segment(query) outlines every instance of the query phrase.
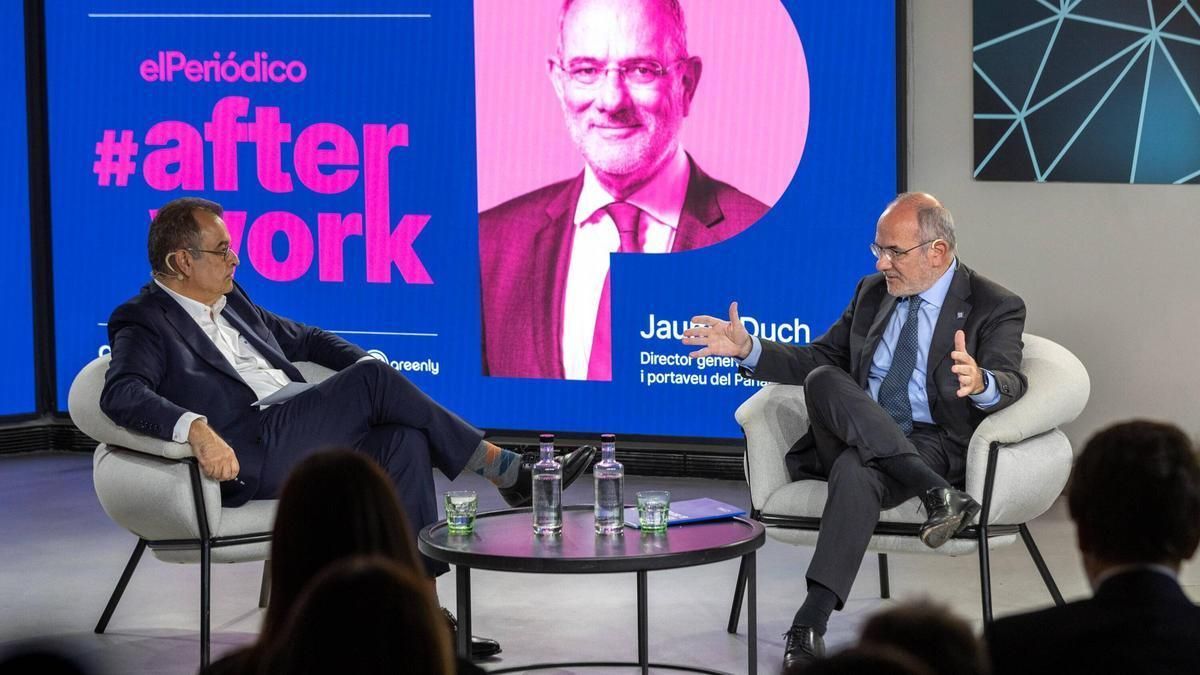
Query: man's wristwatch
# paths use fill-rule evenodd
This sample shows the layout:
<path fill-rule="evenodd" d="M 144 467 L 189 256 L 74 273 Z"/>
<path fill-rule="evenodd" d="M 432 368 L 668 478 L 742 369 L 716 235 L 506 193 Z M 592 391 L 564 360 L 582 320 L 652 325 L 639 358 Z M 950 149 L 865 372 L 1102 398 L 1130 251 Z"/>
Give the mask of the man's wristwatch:
<path fill-rule="evenodd" d="M 988 370 L 980 368 L 980 372 L 982 373 L 983 389 L 979 392 L 980 394 L 988 390 L 989 386 L 990 388 L 991 377 Z"/>

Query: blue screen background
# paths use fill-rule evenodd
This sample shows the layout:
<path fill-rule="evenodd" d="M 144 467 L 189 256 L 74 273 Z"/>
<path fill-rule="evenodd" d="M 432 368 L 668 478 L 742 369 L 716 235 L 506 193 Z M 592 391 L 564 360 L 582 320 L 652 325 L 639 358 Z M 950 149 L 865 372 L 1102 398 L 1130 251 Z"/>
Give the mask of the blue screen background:
<path fill-rule="evenodd" d="M 268 211 L 286 211 L 302 219 L 316 241 L 318 213 L 364 213 L 363 175 L 341 195 L 315 194 L 295 180 L 295 191 L 275 194 L 259 185 L 253 143 L 238 144 L 239 190 L 215 191 L 210 144 L 204 147 L 204 189 L 160 191 L 148 186 L 141 173 L 146 130 L 165 119 L 186 122 L 202 134 L 217 101 L 228 96 L 248 96 L 252 121 L 255 106 L 276 107 L 295 140 L 301 129 L 318 122 L 338 123 L 355 137 L 363 160 L 363 124 L 406 124 L 410 143 L 389 153 L 391 226 L 405 214 L 432 215 L 413 246 L 436 284 L 405 284 L 393 266 L 391 283 L 366 283 L 363 239 L 346 240 L 343 283 L 321 282 L 317 254 L 305 275 L 286 283 L 265 279 L 244 261 L 236 277 L 253 300 L 277 313 L 331 330 L 394 361 L 436 360 L 440 372 L 408 374 L 422 389 L 478 426 L 489 429 L 629 434 L 730 439 L 741 435 L 731 413 L 755 388 L 722 384 L 645 386 L 640 381 L 639 353 L 686 353 L 677 341 L 640 338 L 649 314 L 680 322 L 698 313 L 724 314 L 730 300 L 739 299 L 743 314 L 771 324 L 803 322 L 817 338 L 844 309 L 858 278 L 874 269 L 868 249 L 876 217 L 896 189 L 895 5 L 889 2 L 785 2 L 804 45 L 810 80 L 810 120 L 805 152 L 790 187 L 770 212 L 747 232 L 714 247 L 670 256 L 622 256 L 614 260 L 614 382 L 583 382 L 486 378 L 480 374 L 479 286 L 472 17 L 470 2 L 391 2 L 386 12 L 432 13 L 433 20 L 363 20 L 245 21 L 98 18 L 89 12 L 245 12 L 244 2 L 178 3 L 118 2 L 50 3 L 46 10 L 50 123 L 55 311 L 59 407 L 64 409 L 69 383 L 81 367 L 106 349 L 105 323 L 111 310 L 150 280 L 144 245 L 149 210 L 185 193 L 206 196 L 253 220 Z M 308 75 L 302 84 L 146 82 L 138 75 L 139 64 L 162 50 L 178 50 L 198 60 L 235 50 L 240 61 L 263 49 L 274 58 L 304 60 Z M 141 146 L 127 186 L 100 186 L 92 167 L 102 133 L 130 129 Z M 332 3 L 292 2 L 285 11 L 329 12 Z M 378 3 L 338 3 L 336 11 L 380 12 Z M 272 246 L 279 260 L 289 253 L 279 235 Z M 291 146 L 284 144 L 283 168 L 291 167 Z M 733 374 L 728 367 L 687 372 Z"/>
<path fill-rule="evenodd" d="M 0 11 L 0 61 L 10 64 L 5 83 L 5 95 L 0 98 L 0 128 L 8 129 L 10 142 L 3 150 L 3 162 L 10 168 L 0 174 L 0 202 L 6 206 L 5 242 L 0 248 L 0 306 L 4 307 L 6 327 L 0 334 L 0 353 L 6 354 L 3 379 L 4 385 L 0 387 L 0 415 L 30 414 L 35 412 L 32 289 L 30 245 L 25 61 L 24 16 L 20 3 L 8 3 Z"/>

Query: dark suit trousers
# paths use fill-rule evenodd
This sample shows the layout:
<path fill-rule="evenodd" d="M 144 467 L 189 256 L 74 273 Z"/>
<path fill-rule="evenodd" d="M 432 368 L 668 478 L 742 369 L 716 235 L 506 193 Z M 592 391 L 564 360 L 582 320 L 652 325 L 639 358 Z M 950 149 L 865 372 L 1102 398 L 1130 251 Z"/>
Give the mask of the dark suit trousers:
<path fill-rule="evenodd" d="M 913 433 L 907 438 L 884 409 L 842 369 L 823 365 L 813 370 L 805 380 L 805 399 L 815 446 L 821 465 L 828 473 L 828 493 L 815 551 L 806 576 L 835 592 L 839 598 L 839 608 L 844 604 L 857 573 L 882 509 L 893 507 L 917 495 L 919 487 L 906 485 L 879 470 L 876 460 L 904 454 L 916 454 L 935 472 L 954 484 L 960 484 L 965 474 L 965 450 L 949 440 L 941 428 L 930 424 L 915 423 Z"/>
<path fill-rule="evenodd" d="M 391 479 L 414 533 L 438 518 L 432 470 L 435 466 L 450 478 L 457 476 L 478 446 L 483 433 L 440 405 L 385 363 L 373 359 L 351 365 L 288 402 L 264 409 L 259 422 L 266 453 L 256 498 L 277 498 L 290 469 L 312 453 L 333 447 L 348 447 L 366 453 L 379 464 Z M 426 559 L 425 564 L 432 576 L 448 571 L 448 566 Z"/>

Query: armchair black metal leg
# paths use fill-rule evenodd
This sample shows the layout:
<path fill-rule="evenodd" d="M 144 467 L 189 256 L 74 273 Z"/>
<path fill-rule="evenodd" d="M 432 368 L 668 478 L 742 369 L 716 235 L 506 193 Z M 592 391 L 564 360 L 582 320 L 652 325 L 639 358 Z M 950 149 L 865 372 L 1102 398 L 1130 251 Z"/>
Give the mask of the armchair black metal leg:
<path fill-rule="evenodd" d="M 1026 524 L 1020 524 L 1019 529 L 1022 539 L 1044 582 L 1056 605 L 1061 606 L 1066 604 L 1046 564 L 1040 553 L 1032 536 Z"/>
<path fill-rule="evenodd" d="M 992 442 L 989 446 L 985 475 L 983 499 L 980 513 L 978 519 L 978 551 L 980 570 L 982 609 L 985 637 L 989 634 L 993 618 L 992 601 L 990 579 L 990 559 L 988 543 L 988 526 L 990 515 L 990 509 L 996 474 L 1000 442 Z"/>
<path fill-rule="evenodd" d="M 205 538 L 201 543 L 201 670 L 209 666 L 210 654 L 210 610 L 211 588 L 211 541 Z"/>
<path fill-rule="evenodd" d="M 979 527 L 978 546 L 981 586 L 982 612 L 985 629 L 985 633 L 993 621 L 993 615 L 990 576 L 990 561 L 986 523 L 981 523 Z"/>
<path fill-rule="evenodd" d="M 266 560 L 264 563 L 262 578 L 260 589 L 259 608 L 266 608 L 269 602 L 271 587 L 270 560 Z"/>
<path fill-rule="evenodd" d="M 733 599 L 729 618 L 727 626 L 727 632 L 731 634 L 737 633 L 745 590 L 747 581 L 747 573 L 748 561 L 746 556 L 742 556 L 741 560 Z"/>
<path fill-rule="evenodd" d="M 131 556 L 127 563 L 107 604 L 94 630 L 95 633 L 100 634 L 104 632 L 142 555 L 147 545 L 146 540 L 139 538 Z"/>
<path fill-rule="evenodd" d="M 890 599 L 890 584 L 888 562 L 888 558 L 886 553 L 878 553 L 878 567 L 879 575 L 880 597 L 883 599 Z"/>
<path fill-rule="evenodd" d="M 202 488 L 199 466 L 197 460 L 189 459 L 189 473 L 200 538 L 201 567 L 201 671 L 209 665 L 210 657 L 210 612 L 211 590 L 211 554 L 212 542 Z"/>

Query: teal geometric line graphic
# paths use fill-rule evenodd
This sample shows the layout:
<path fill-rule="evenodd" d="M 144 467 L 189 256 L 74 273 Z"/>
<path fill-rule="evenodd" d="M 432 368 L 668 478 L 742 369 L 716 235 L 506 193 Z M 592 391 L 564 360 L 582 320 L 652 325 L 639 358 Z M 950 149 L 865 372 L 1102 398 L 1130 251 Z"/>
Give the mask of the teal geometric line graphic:
<path fill-rule="evenodd" d="M 1043 182 L 1048 174 L 1053 170 L 1084 131 L 1122 81 L 1141 55 L 1146 49 L 1147 43 L 1145 43 L 1135 56 L 1125 67 L 1097 104 L 1088 114 L 1082 123 L 1059 153 L 1055 159 L 1047 169 L 1045 174 L 1038 175 L 1038 181 Z"/>
<path fill-rule="evenodd" d="M 1200 15 L 1195 6 L 1200 0 L 1146 0 L 1143 8 L 1134 0 L 975 0 L 974 74 L 975 78 L 975 178 L 984 180 L 1081 181 L 1098 182 L 1200 184 Z"/>
<path fill-rule="evenodd" d="M 1153 69 L 1155 50 L 1151 49 L 1149 53 L 1149 61 L 1147 67 L 1147 76 L 1144 80 L 1142 97 L 1138 120 L 1138 125 L 1129 180 L 1130 183 L 1136 183 L 1136 174 L 1145 119 L 1145 114 L 1151 79 L 1149 76 Z"/>

